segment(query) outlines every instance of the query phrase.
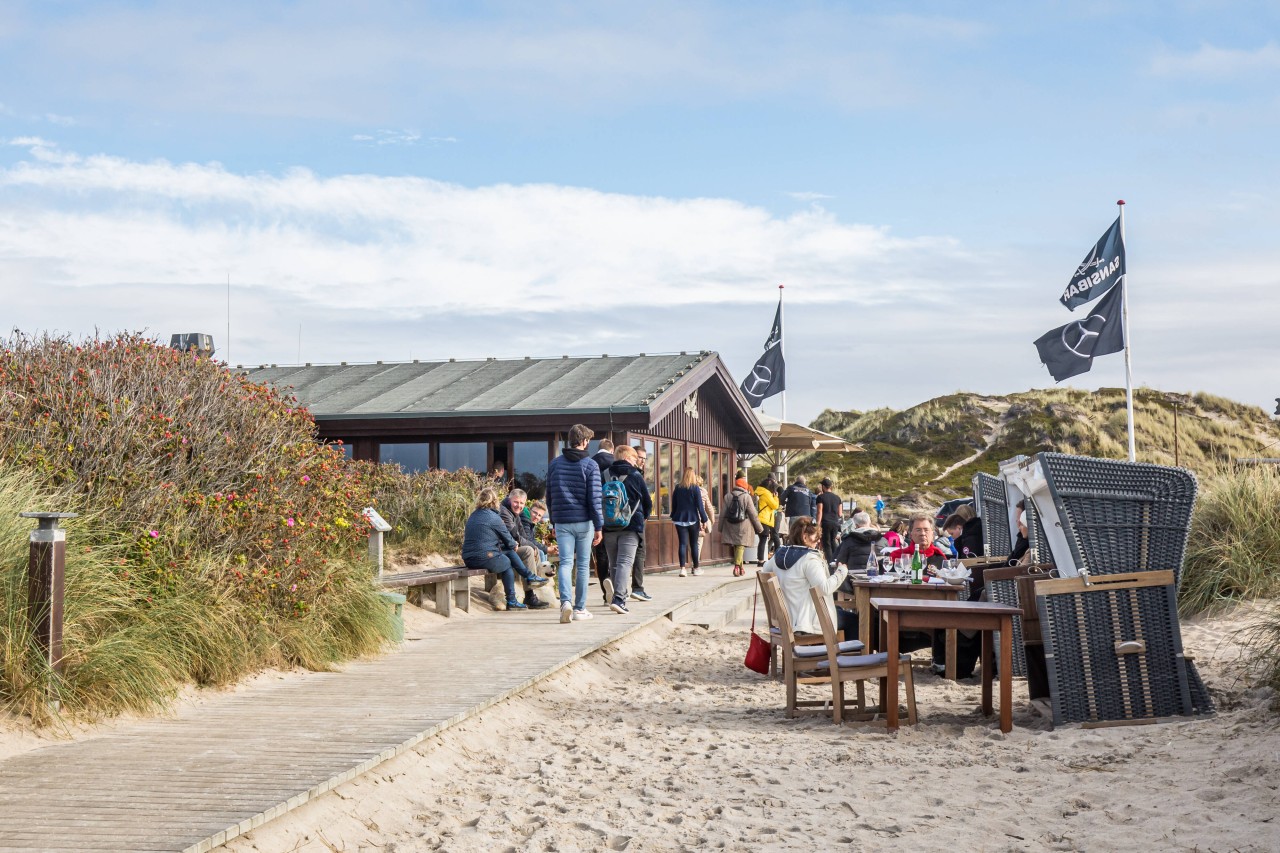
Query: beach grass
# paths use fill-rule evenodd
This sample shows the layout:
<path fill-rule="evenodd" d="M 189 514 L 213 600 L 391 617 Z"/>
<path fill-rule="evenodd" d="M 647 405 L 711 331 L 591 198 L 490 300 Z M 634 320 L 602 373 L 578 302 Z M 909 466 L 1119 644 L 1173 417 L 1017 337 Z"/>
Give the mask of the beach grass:
<path fill-rule="evenodd" d="M 1280 481 L 1280 473 L 1273 466 L 1251 465 L 1222 465 L 1200 474 L 1200 495 L 1192 519 L 1180 590 L 1180 606 L 1185 614 L 1220 608 L 1237 601 L 1280 597 Z"/>

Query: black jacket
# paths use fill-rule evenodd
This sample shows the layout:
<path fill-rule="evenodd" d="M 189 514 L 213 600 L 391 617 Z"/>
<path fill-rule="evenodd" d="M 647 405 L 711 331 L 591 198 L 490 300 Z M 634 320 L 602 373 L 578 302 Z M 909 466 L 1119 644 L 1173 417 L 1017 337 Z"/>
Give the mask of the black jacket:
<path fill-rule="evenodd" d="M 956 554 L 961 558 L 985 555 L 981 519 L 976 517 L 965 522 L 961 535 L 955 539 Z M 964 552 L 967 547 L 970 553 Z"/>

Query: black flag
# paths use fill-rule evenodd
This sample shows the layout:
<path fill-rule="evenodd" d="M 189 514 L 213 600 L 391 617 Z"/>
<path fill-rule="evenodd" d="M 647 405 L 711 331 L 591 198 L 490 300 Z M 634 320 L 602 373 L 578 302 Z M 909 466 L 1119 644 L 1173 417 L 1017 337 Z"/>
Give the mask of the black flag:
<path fill-rule="evenodd" d="M 750 374 L 740 385 L 740 389 L 753 408 L 760 406 L 764 400 L 785 390 L 785 366 L 782 350 L 782 321 L 780 300 L 771 331 L 765 344 L 764 351 L 755 364 Z"/>
<path fill-rule="evenodd" d="M 1035 341 L 1040 358 L 1057 382 L 1086 372 L 1091 369 L 1093 357 L 1122 351 L 1124 347 L 1123 322 L 1122 316 L 1123 282 L 1112 288 L 1087 317 L 1052 330 Z"/>
<path fill-rule="evenodd" d="M 1070 310 L 1101 295 L 1125 276 L 1125 251 L 1118 217 L 1111 227 L 1105 232 L 1075 272 L 1059 300 Z"/>

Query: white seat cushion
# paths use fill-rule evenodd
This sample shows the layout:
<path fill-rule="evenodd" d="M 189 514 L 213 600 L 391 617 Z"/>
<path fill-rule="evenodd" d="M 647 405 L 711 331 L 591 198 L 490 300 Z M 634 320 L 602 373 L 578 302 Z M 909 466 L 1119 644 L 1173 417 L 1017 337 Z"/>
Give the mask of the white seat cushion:
<path fill-rule="evenodd" d="M 827 655 L 827 647 L 821 643 L 816 645 L 798 645 L 794 647 L 793 654 L 798 657 L 818 657 Z M 848 640 L 838 644 L 837 654 L 853 654 L 863 651 L 864 645 L 860 640 Z"/>

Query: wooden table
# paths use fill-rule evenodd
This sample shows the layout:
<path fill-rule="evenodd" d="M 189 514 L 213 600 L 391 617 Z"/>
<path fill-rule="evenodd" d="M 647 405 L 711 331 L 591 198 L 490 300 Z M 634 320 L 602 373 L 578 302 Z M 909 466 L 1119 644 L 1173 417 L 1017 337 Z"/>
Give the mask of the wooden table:
<path fill-rule="evenodd" d="M 1001 660 L 1011 662 L 1012 636 L 1012 617 L 1022 612 L 1018 607 L 986 602 L 935 601 L 906 598 L 874 597 L 870 602 L 880 612 L 881 646 L 887 653 L 889 670 L 884 692 L 888 728 L 895 731 L 898 726 L 898 632 L 903 629 L 961 629 L 981 631 L 982 710 L 985 715 L 992 714 L 992 672 L 995 662 L 992 632 L 1000 632 Z M 1012 730 L 1012 667 L 1007 663 L 1000 667 L 1000 728 L 1004 733 Z"/>
<path fill-rule="evenodd" d="M 873 594 L 925 600 L 955 601 L 964 586 L 931 583 L 913 584 L 907 581 L 889 583 L 849 577 L 854 590 L 853 609 L 857 612 L 859 620 L 859 638 L 868 652 L 874 649 L 876 636 L 872 634 L 873 622 L 871 602 Z M 956 673 L 956 631 L 948 628 L 946 639 L 946 678 L 954 680 Z M 840 607 L 843 602 L 836 602 Z"/>

